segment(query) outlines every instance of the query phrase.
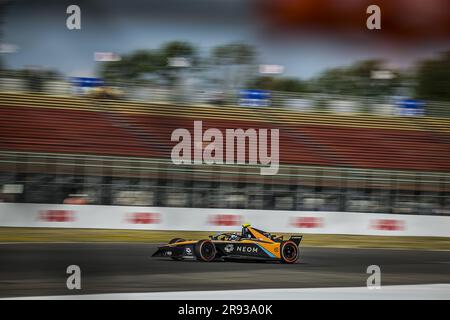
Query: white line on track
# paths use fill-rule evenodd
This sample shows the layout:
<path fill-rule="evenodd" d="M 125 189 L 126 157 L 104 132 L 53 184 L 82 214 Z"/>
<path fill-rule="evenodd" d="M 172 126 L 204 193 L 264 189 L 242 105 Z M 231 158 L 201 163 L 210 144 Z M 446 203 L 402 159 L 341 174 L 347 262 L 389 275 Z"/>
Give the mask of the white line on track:
<path fill-rule="evenodd" d="M 369 289 L 366 287 L 344 287 L 322 288 L 275 289 L 226 290 L 214 291 L 188 291 L 166 292 L 130 293 L 91 294 L 79 295 L 41 296 L 10 298 L 5 299 L 20 300 L 117 300 L 230 300 L 327 300 L 426 300 L 430 299 L 435 300 L 450 300 L 450 284 L 426 284 L 422 285 L 407 285 L 383 286 L 379 289 Z"/>

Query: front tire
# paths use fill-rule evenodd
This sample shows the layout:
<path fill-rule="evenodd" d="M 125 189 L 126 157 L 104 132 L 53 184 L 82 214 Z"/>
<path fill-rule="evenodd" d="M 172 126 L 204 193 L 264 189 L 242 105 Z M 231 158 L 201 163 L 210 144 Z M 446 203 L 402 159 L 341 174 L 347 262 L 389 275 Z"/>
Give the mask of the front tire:
<path fill-rule="evenodd" d="M 217 252 L 215 246 L 213 242 L 209 240 L 199 240 L 201 241 L 197 242 L 194 248 L 194 252 L 198 260 L 205 262 L 209 262 L 213 260 L 215 257 Z"/>
<path fill-rule="evenodd" d="M 284 241 L 281 245 L 281 258 L 282 263 L 292 264 L 296 262 L 298 260 L 299 256 L 299 251 L 298 247 L 296 243 L 290 240 L 286 241 Z"/>

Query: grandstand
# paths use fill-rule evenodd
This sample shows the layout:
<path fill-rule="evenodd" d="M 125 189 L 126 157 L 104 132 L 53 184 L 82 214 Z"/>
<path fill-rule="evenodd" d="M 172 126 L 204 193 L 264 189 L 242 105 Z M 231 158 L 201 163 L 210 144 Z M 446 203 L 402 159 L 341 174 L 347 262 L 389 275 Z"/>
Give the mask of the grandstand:
<path fill-rule="evenodd" d="M 106 100 L 23 93 L 1 93 L 0 98 L 0 162 L 1 184 L 24 184 L 24 193 L 16 195 L 3 195 L 5 201 L 61 203 L 71 194 L 86 194 L 91 204 L 158 205 L 163 206 L 277 209 L 438 214 L 450 214 L 450 118 L 382 116 L 363 114 L 339 114 L 327 112 L 299 112 L 276 107 L 254 108 L 175 105 L 164 103 L 148 103 L 120 100 Z M 178 128 L 192 129 L 194 120 L 202 120 L 204 128 L 279 128 L 280 132 L 280 173 L 275 176 L 263 177 L 255 166 L 174 166 L 170 160 L 171 149 L 176 144 L 170 141 L 171 132 Z"/>

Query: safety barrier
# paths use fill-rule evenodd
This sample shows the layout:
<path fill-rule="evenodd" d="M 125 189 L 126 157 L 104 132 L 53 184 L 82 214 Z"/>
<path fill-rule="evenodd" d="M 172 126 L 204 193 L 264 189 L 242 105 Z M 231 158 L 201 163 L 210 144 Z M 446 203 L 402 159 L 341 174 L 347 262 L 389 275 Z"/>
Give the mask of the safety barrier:
<path fill-rule="evenodd" d="M 115 206 L 28 204 L 0 203 L 0 226 L 9 227 L 84 228 L 154 230 L 224 231 L 239 231 L 241 223 L 250 222 L 255 227 L 272 232 L 330 234 L 379 235 L 402 236 L 429 236 L 450 237 L 450 217 L 434 216 L 379 214 L 335 212 L 280 211 L 262 210 L 210 209 L 186 208 L 156 207 Z"/>

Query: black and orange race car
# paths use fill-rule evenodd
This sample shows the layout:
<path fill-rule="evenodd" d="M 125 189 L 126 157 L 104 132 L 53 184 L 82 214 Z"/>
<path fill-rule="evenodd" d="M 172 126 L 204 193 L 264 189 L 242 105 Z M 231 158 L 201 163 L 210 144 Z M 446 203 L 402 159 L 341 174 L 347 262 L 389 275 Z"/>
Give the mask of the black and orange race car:
<path fill-rule="evenodd" d="M 220 233 L 203 240 L 187 240 L 179 238 L 172 239 L 168 244 L 161 247 L 151 256 L 156 257 L 169 257 L 175 260 L 194 259 L 207 262 L 215 260 L 236 259 L 269 260 L 279 261 L 285 263 L 295 263 L 299 256 L 299 245 L 303 236 L 291 236 L 289 240 L 283 240 L 283 236 L 276 236 L 252 227 L 248 224 L 243 224 L 241 233 Z"/>

